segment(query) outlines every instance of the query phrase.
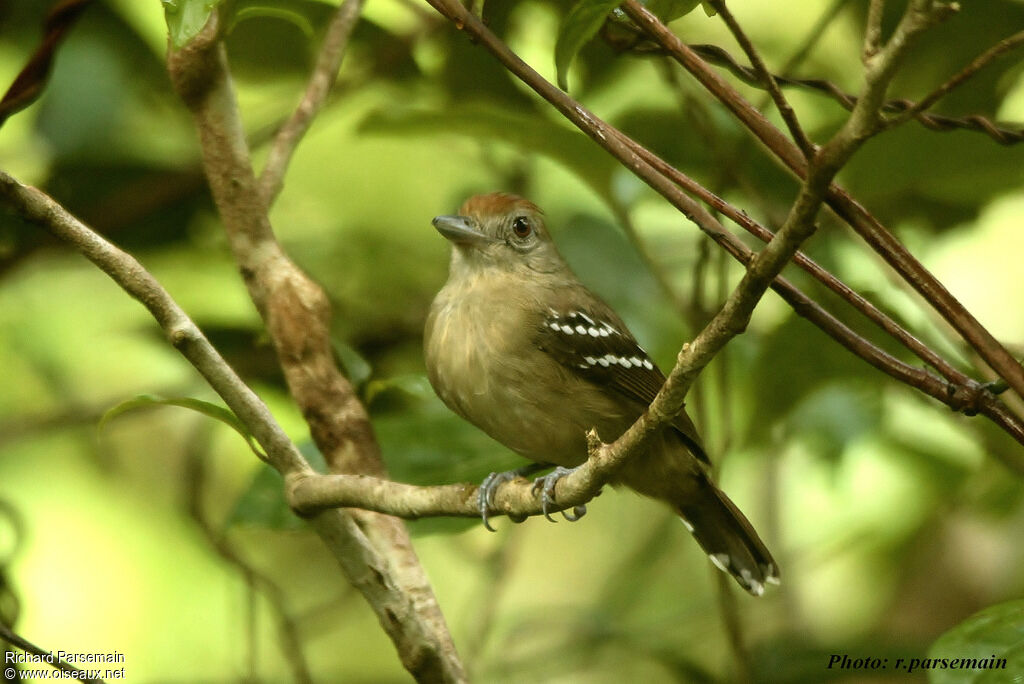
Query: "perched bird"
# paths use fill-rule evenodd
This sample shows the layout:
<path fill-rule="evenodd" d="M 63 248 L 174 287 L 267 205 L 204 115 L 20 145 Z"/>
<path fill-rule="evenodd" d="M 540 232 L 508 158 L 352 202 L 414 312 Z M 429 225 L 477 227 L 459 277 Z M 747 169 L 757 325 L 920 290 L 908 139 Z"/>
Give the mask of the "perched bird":
<path fill-rule="evenodd" d="M 616 439 L 644 412 L 666 379 L 612 309 L 579 281 L 556 249 L 537 205 L 511 194 L 494 193 L 469 198 L 456 215 L 435 217 L 432 224 L 452 245 L 449 279 L 433 301 L 425 329 L 425 356 L 429 380 L 446 406 L 510 449 L 541 465 L 489 476 L 481 488 L 480 507 L 485 524 L 494 489 L 504 480 L 557 465 L 553 474 L 537 480 L 547 508 L 556 480 L 587 460 L 586 433 L 593 427 L 605 443 Z M 755 596 L 763 593 L 765 584 L 778 582 L 777 564 L 744 515 L 709 478 L 710 463 L 692 420 L 682 411 L 646 452 L 633 457 L 616 476 L 615 482 L 667 503 L 676 511 L 713 563 Z"/>

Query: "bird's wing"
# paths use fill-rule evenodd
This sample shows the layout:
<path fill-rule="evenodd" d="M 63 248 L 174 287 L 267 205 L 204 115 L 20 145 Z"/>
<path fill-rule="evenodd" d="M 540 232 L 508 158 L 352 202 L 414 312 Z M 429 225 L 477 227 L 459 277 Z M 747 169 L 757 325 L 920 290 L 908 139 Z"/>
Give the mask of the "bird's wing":
<path fill-rule="evenodd" d="M 535 339 L 536 345 L 559 363 L 584 378 L 598 385 L 611 388 L 627 398 L 647 407 L 651 403 L 665 381 L 665 377 L 621 321 L 608 308 L 596 306 L 586 310 L 576 309 L 566 311 L 550 310 L 544 319 Z M 673 420 L 672 425 L 695 456 L 706 463 L 710 463 L 694 425 L 684 411 Z"/>

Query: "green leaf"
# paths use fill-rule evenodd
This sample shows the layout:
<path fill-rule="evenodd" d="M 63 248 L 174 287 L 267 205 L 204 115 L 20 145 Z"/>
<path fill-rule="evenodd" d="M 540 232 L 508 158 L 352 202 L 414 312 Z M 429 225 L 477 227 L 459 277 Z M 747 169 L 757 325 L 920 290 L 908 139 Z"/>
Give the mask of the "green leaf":
<path fill-rule="evenodd" d="M 555 48 L 555 61 L 558 86 L 568 91 L 567 72 L 573 60 L 582 47 L 594 37 L 601 28 L 607 16 L 621 4 L 621 0 L 580 0 L 567 14 L 559 30 Z M 667 22 L 689 13 L 699 4 L 699 0 L 642 0 L 643 4 L 663 21 Z"/>
<path fill-rule="evenodd" d="M 568 68 L 578 52 L 600 29 L 609 13 L 620 4 L 622 0 L 580 0 L 567 14 L 559 30 L 555 48 L 555 61 L 558 86 L 564 90 L 568 90 L 567 77 Z"/>
<path fill-rule="evenodd" d="M 641 4 L 645 5 L 647 9 L 656 15 L 663 22 L 668 22 L 685 15 L 692 11 L 699 4 L 703 4 L 705 13 L 709 16 L 713 16 L 715 12 L 707 3 L 701 3 L 700 0 L 641 0 Z"/>
<path fill-rule="evenodd" d="M 355 348 L 332 337 L 332 346 L 335 354 L 341 363 L 346 376 L 354 387 L 360 387 L 369 379 L 372 373 L 372 366 Z"/>
<path fill-rule="evenodd" d="M 214 10 L 224 0 L 162 0 L 165 12 L 165 17 L 172 43 L 175 48 L 181 48 L 193 39 L 207 23 Z"/>
<path fill-rule="evenodd" d="M 1018 681 L 1017 676 L 1024 671 L 1024 600 L 1016 600 L 989 607 L 973 615 L 941 636 L 927 653 L 931 662 L 922 666 L 921 670 L 927 669 L 929 684 L 994 684 L 998 682 Z"/>
<path fill-rule="evenodd" d="M 243 21 L 248 19 L 264 17 L 284 20 L 296 26 L 308 37 L 314 36 L 315 28 L 323 17 L 324 0 L 235 0 L 229 27 L 229 31 Z"/>
<path fill-rule="evenodd" d="M 266 460 L 266 456 L 257 445 L 252 435 L 241 421 L 235 414 L 225 407 L 205 401 L 188 397 L 167 398 L 151 394 L 143 394 L 120 403 L 105 412 L 98 424 L 97 429 L 102 430 L 109 421 L 129 411 L 140 408 L 156 406 L 176 406 L 192 410 L 217 420 L 229 426 L 243 437 L 250 448 L 261 460 Z"/>

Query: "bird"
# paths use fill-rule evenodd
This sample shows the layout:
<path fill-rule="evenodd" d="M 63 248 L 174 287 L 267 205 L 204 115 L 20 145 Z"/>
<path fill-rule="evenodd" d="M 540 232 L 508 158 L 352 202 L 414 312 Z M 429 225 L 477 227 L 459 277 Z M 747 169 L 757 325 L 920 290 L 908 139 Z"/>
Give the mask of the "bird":
<path fill-rule="evenodd" d="M 425 325 L 424 354 L 428 378 L 438 397 L 455 413 L 533 464 L 507 473 L 492 473 L 481 486 L 478 502 L 485 526 L 497 485 L 516 477 L 554 467 L 552 473 L 534 481 L 541 492 L 545 516 L 554 498 L 556 482 L 588 459 L 587 433 L 593 428 L 603 442 L 614 441 L 646 410 L 666 379 L 614 310 L 579 280 L 556 248 L 540 208 L 528 200 L 505 192 L 475 195 L 464 202 L 456 215 L 438 215 L 431 223 L 452 245 L 448 279 L 432 302 Z M 695 425 L 683 409 L 643 453 L 636 454 L 616 473 L 612 482 L 668 504 L 680 517 L 715 567 L 731 575 L 750 595 L 762 596 L 766 585 L 779 583 L 778 565 L 746 517 L 711 478 L 711 464 Z M 569 521 L 578 519 L 586 510 L 578 506 L 573 514 L 563 513 Z"/>

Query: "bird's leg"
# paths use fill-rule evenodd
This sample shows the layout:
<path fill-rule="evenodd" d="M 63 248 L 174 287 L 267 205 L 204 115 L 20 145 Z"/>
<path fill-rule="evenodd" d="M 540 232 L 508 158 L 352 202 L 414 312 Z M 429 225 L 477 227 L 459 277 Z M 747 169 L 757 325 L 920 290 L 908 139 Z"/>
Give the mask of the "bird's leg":
<path fill-rule="evenodd" d="M 552 463 L 532 463 L 513 470 L 501 472 L 492 472 L 482 482 L 478 490 L 478 508 L 485 528 L 490 531 L 496 531 L 489 525 L 489 513 L 494 504 L 494 499 L 497 488 L 504 483 L 520 477 L 527 477 L 543 470 L 553 467 Z"/>
<path fill-rule="evenodd" d="M 549 513 L 549 508 L 552 504 L 556 504 L 555 487 L 559 480 L 575 471 L 579 466 L 572 468 L 558 466 L 550 473 L 535 479 L 532 488 L 533 493 L 540 492 L 543 514 L 550 522 L 556 522 Z M 572 513 L 568 513 L 564 510 L 560 511 L 564 518 L 571 522 L 575 522 L 585 515 L 586 507 L 583 503 L 573 507 Z"/>

